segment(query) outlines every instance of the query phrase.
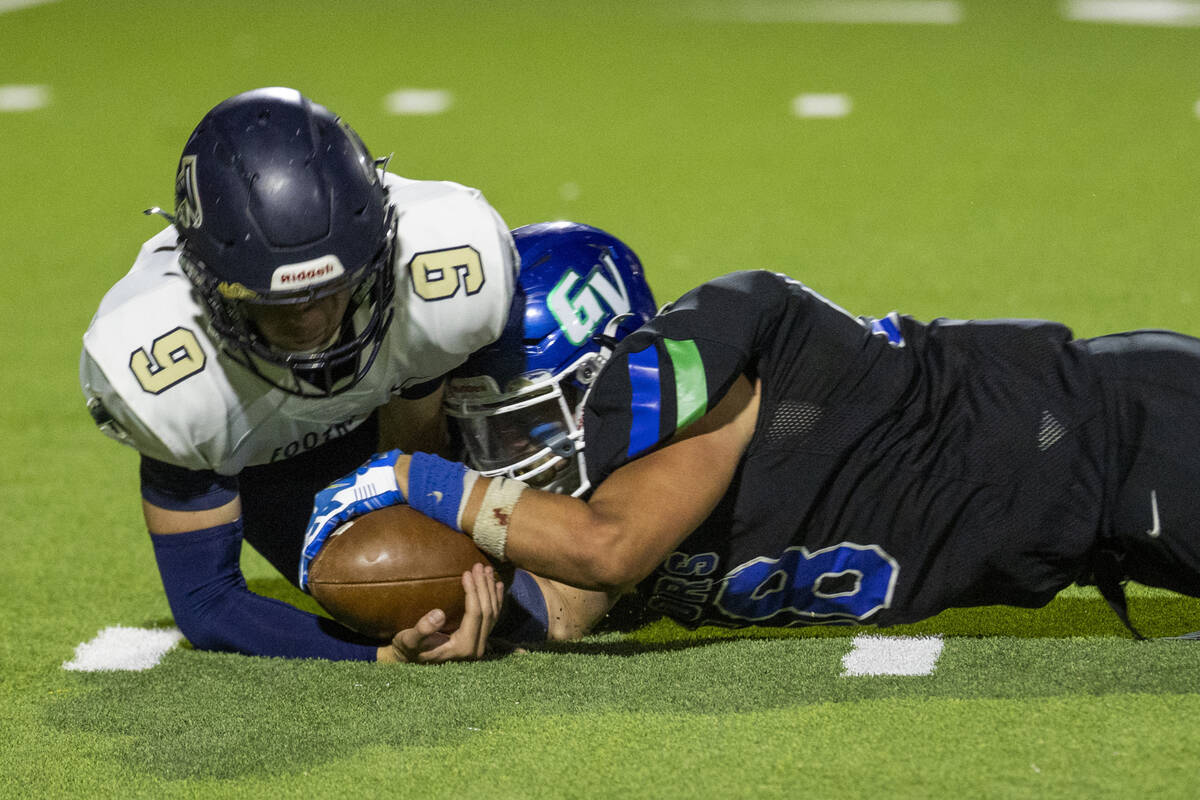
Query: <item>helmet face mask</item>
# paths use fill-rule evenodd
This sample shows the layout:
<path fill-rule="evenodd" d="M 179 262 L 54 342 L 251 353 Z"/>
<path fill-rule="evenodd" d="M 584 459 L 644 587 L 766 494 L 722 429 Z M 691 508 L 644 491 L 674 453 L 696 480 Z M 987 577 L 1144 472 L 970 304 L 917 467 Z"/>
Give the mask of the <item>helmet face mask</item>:
<path fill-rule="evenodd" d="M 374 363 L 393 315 L 395 216 L 376 166 L 362 142 L 341 119 L 293 90 L 272 88 L 243 93 L 216 105 L 194 130 L 184 149 L 177 175 L 174 223 L 180 238 L 182 265 L 207 309 L 210 327 L 219 344 L 233 359 L 276 388 L 303 397 L 329 397 L 359 384 Z M 339 294 L 348 298 L 339 327 L 316 349 L 290 350 L 269 339 L 255 322 L 256 309 L 269 309 L 274 317 Z"/>
<path fill-rule="evenodd" d="M 517 296 L 506 329 L 496 343 L 478 353 L 450 377 L 444 407 L 459 429 L 469 465 L 486 476 L 502 475 L 544 490 L 579 496 L 590 490 L 583 451 L 582 413 L 587 393 L 598 375 L 618 334 L 633 331 L 657 311 L 636 255 L 612 235 L 588 226 L 562 222 L 526 226 L 513 232 L 522 263 Z"/>
<path fill-rule="evenodd" d="M 191 261 L 185 247 L 181 262 L 209 311 L 209 325 L 227 353 L 264 381 L 290 394 L 307 397 L 335 396 L 359 383 L 372 367 L 392 319 L 395 282 L 392 260 L 395 244 L 393 215 L 389 207 L 389 225 L 386 240 L 371 263 L 343 278 L 306 292 L 242 299 L 214 284 L 208 272 Z M 348 291 L 349 297 L 339 328 L 327 345 L 318 350 L 294 351 L 281 348 L 271 342 L 254 321 L 254 307 L 296 308 Z"/>
<path fill-rule="evenodd" d="M 601 355 L 586 354 L 580 363 L 557 375 L 536 372 L 516 379 L 501 393 L 489 375 L 473 379 L 452 379 L 447 401 L 447 412 L 455 419 L 472 466 L 486 476 L 505 476 L 544 490 L 575 495 L 582 494 L 588 487 L 584 480 L 582 414 L 585 392 L 578 380 L 579 371 L 596 375 Z M 477 397 L 490 391 L 496 399 L 491 401 Z M 472 395 L 476 399 L 466 400 L 463 395 Z"/>

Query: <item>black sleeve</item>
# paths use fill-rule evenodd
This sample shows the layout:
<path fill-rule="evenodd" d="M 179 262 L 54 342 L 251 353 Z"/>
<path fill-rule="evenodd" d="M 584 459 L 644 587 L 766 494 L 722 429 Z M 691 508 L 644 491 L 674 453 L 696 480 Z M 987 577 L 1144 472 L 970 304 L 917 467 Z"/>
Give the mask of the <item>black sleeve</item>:
<path fill-rule="evenodd" d="M 398 393 L 400 397 L 406 400 L 414 400 L 423 398 L 428 396 L 441 387 L 444 381 L 444 377 L 439 377 L 432 380 L 404 388 Z"/>
<path fill-rule="evenodd" d="M 197 511 L 217 508 L 231 501 L 238 495 L 239 487 L 237 477 L 220 475 L 212 470 L 190 470 L 142 455 L 139 468 L 142 497 L 148 502 L 165 509 L 179 511 Z"/>

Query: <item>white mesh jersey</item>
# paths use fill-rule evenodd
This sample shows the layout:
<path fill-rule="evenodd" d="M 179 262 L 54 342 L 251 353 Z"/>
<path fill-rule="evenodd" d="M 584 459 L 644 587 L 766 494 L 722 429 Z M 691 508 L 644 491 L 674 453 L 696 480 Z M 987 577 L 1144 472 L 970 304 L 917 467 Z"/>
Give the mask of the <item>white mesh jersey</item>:
<path fill-rule="evenodd" d="M 397 391 L 438 378 L 462 363 L 470 353 L 498 339 L 507 318 L 519 265 L 508 227 L 477 190 L 448 182 L 418 181 L 383 175 L 397 219 L 395 314 L 372 369 L 358 385 L 330 398 L 298 397 L 272 387 L 221 351 L 208 327 L 205 309 L 180 266 L 174 227 L 168 227 L 144 244 L 131 270 L 106 294 L 84 337 L 79 378 L 90 408 L 105 433 L 155 459 L 191 469 L 210 469 L 225 475 L 302 453 L 354 429 Z"/>

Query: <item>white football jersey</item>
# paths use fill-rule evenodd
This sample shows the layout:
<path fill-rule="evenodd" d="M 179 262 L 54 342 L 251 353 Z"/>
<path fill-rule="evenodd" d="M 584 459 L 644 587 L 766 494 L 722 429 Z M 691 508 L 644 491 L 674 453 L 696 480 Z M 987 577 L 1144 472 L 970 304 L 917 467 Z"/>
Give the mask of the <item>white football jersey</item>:
<path fill-rule="evenodd" d="M 225 475 L 300 454 L 354 429 L 396 392 L 438 378 L 462 363 L 471 353 L 495 341 L 505 325 L 520 266 L 508 227 L 477 190 L 449 182 L 415 181 L 385 173 L 384 178 L 397 219 L 394 315 L 375 362 L 364 379 L 347 391 L 328 398 L 299 397 L 273 387 L 222 352 L 208 326 L 206 310 L 180 265 L 175 228 L 169 227 L 144 244 L 131 270 L 107 293 L 83 338 L 80 378 L 90 408 L 105 433 L 156 459 L 194 470 L 210 469 Z"/>

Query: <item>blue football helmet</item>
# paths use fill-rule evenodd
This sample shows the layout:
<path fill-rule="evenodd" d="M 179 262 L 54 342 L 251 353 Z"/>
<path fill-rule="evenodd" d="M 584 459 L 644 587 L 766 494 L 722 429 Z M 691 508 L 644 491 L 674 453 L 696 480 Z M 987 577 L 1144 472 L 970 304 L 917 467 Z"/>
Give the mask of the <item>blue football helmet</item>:
<path fill-rule="evenodd" d="M 212 330 L 227 353 L 279 389 L 302 396 L 329 396 L 348 389 L 364 377 L 374 361 L 392 317 L 395 217 L 375 162 L 357 135 L 339 117 L 290 88 L 263 88 L 239 94 L 217 105 L 201 120 L 184 147 L 176 176 L 174 223 L 180 238 L 182 265 L 209 310 Z M 291 352 L 274 347 L 255 326 L 248 305 L 296 306 L 325 298 L 342 291 L 350 295 L 339 333 L 315 351 Z"/>
<path fill-rule="evenodd" d="M 512 232 L 522 265 L 517 291 L 507 325 L 498 341 L 473 355 L 449 380 L 444 407 L 460 432 L 468 465 L 488 476 L 504 475 L 543 489 L 579 496 L 590 488 L 583 458 L 582 414 L 585 396 L 615 343 L 650 319 L 657 309 L 638 257 L 623 242 L 597 228 L 570 222 L 550 222 L 521 227 Z"/>

